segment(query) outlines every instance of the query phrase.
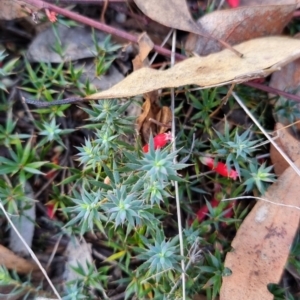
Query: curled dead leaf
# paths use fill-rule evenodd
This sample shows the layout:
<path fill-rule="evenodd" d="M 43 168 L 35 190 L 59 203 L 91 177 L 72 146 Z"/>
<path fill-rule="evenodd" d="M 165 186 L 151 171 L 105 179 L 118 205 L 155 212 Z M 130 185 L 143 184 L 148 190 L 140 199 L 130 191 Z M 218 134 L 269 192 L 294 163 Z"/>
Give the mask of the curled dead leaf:
<path fill-rule="evenodd" d="M 139 52 L 133 60 L 132 62 L 133 64 L 133 68 L 135 71 L 143 67 L 147 67 L 148 65 L 148 60 L 147 58 L 154 45 L 152 41 L 149 36 L 145 33 L 143 33 L 139 36 L 138 40 Z"/>
<path fill-rule="evenodd" d="M 0 265 L 2 265 L 6 267 L 6 268 L 10 270 L 14 270 L 18 273 L 23 274 L 28 274 L 34 271 L 38 271 L 40 269 L 39 268 L 36 264 L 18 256 L 4 246 L 0 245 Z"/>
<path fill-rule="evenodd" d="M 197 21 L 198 24 L 201 29 L 200 33 L 208 35 L 212 35 L 216 38 L 225 41 L 231 45 L 235 45 L 245 41 L 260 37 L 281 34 L 283 29 L 291 19 L 292 15 L 296 8 L 296 3 L 288 5 L 268 5 L 248 6 L 240 7 L 235 9 L 219 10 L 206 14 Z M 211 53 L 217 52 L 223 49 L 222 45 L 214 39 L 208 39 L 198 34 L 192 33 L 188 36 L 185 46 L 185 49 L 191 53 L 196 53 L 199 55 L 207 55 Z"/>
<path fill-rule="evenodd" d="M 18 0 L 1 0 L 0 3 L 0 20 L 11 20 L 23 18 L 30 16 L 31 11 L 32 12 L 36 12 L 37 11 L 36 7 L 31 5 L 24 1 Z"/>
<path fill-rule="evenodd" d="M 151 132 L 155 136 L 156 134 L 165 132 L 168 127 L 162 127 L 157 124 L 160 123 L 169 123 L 172 118 L 172 114 L 169 108 L 165 106 L 160 107 L 159 102 L 158 92 L 155 90 L 144 94 L 145 101 L 142 108 L 143 112 L 137 119 L 137 130 L 141 137 L 142 143 L 148 143 Z M 135 71 L 143 67 L 148 66 L 148 55 L 153 48 L 153 44 L 151 40 L 144 32 L 139 38 L 139 51 L 138 55 L 134 58 L 133 63 L 134 69 Z"/>
<path fill-rule="evenodd" d="M 216 39 L 216 37 L 206 32 L 202 29 L 201 25 L 196 23 L 191 16 L 187 4 L 186 0 L 177 0 L 167 1 L 153 0 L 149 1 L 139 0 L 134 0 L 134 1 L 144 14 L 159 23 L 171 28 L 174 28 L 193 33 L 200 35 L 209 40 L 213 40 L 223 46 L 228 48 L 241 58 L 242 54 L 235 50 L 227 43 L 220 39 Z"/>
<path fill-rule="evenodd" d="M 156 116 L 156 120 L 166 126 L 159 126 L 158 134 L 159 133 L 163 133 L 169 130 L 171 130 L 170 129 L 172 122 L 172 112 L 170 108 L 166 106 L 163 106 Z"/>
<path fill-rule="evenodd" d="M 151 131 L 154 136 L 157 134 L 156 124 L 155 124 L 150 120 L 152 119 L 156 119 L 156 116 L 160 110 L 160 108 L 158 102 L 158 93 L 157 91 L 154 91 L 147 93 L 144 95 L 145 101 L 142 108 L 143 111 L 141 115 L 138 117 L 137 122 L 137 131 L 140 133 L 141 137 L 143 143 L 148 143 Z"/>
<path fill-rule="evenodd" d="M 149 1 L 139 0 L 133 0 L 136 4 L 143 13 L 153 20 L 168 27 L 178 29 L 189 32 L 193 32 L 197 33 L 199 30 L 199 25 L 196 24 L 192 18 L 189 11 L 186 0 L 177 0 L 167 1 L 153 0 Z"/>

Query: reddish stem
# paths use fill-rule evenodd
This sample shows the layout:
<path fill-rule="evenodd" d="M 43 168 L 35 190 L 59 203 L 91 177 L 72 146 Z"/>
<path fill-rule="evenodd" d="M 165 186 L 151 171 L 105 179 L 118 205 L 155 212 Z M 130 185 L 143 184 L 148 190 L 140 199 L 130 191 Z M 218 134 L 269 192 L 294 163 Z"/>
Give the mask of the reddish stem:
<path fill-rule="evenodd" d="M 134 13 L 126 9 L 123 4 L 128 2 L 128 0 L 107 0 L 110 2 L 107 4 L 111 4 L 111 8 L 116 11 L 127 15 L 139 21 L 144 25 L 148 25 L 149 23 L 149 18 L 145 15 L 142 16 Z M 106 0 L 46 0 L 45 2 L 49 3 L 60 4 L 78 4 L 83 5 L 94 4 L 98 4 L 101 6 L 105 4 Z"/>
<path fill-rule="evenodd" d="M 293 13 L 293 18 L 295 18 L 300 17 L 300 11 L 298 10 Z"/>
<path fill-rule="evenodd" d="M 102 4 L 106 2 L 106 0 L 57 0 L 47 0 L 44 2 L 52 3 L 50 2 L 58 4 L 62 3 L 73 4 Z M 126 0 L 108 0 L 110 4 L 111 3 L 123 3 L 128 1 Z"/>
<path fill-rule="evenodd" d="M 48 9 L 71 19 L 84 24 L 113 35 L 117 36 L 126 40 L 134 43 L 138 43 L 138 37 L 130 34 L 126 32 L 112 27 L 84 16 L 78 14 L 73 12 L 49 3 L 39 0 L 23 0 L 27 3 L 40 9 Z M 171 51 L 160 46 L 154 44 L 154 50 L 159 53 L 166 56 L 171 56 Z M 175 53 L 175 56 L 178 60 L 182 60 L 186 58 L 185 56 Z"/>
<path fill-rule="evenodd" d="M 244 82 L 243 85 L 249 86 L 266 92 L 271 93 L 282 96 L 286 98 L 288 98 L 295 101 L 300 102 L 300 96 L 294 95 L 280 90 L 269 86 L 265 86 L 265 85 L 249 81 L 250 82 Z"/>

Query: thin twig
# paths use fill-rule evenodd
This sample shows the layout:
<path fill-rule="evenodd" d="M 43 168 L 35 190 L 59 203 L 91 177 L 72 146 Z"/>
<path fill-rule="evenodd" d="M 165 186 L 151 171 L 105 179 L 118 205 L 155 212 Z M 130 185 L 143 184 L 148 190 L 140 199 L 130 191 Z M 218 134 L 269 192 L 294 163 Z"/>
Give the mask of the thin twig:
<path fill-rule="evenodd" d="M 126 40 L 134 43 L 138 43 L 138 36 L 133 35 L 121 30 L 112 27 L 84 16 L 78 14 L 68 10 L 46 2 L 41 0 L 23 0 L 27 3 L 40 9 L 48 9 L 56 13 L 64 16 L 81 23 L 92 27 L 113 35 L 117 36 Z M 154 50 L 159 53 L 166 56 L 171 56 L 171 51 L 160 46 L 154 44 Z M 186 58 L 185 56 L 176 53 L 175 55 L 178 60 L 182 60 Z"/>
<path fill-rule="evenodd" d="M 147 119 L 150 120 L 148 121 L 162 127 L 171 128 L 171 126 L 160 122 L 152 118 Z"/>
<path fill-rule="evenodd" d="M 114 296 L 110 297 L 110 300 L 120 300 L 125 298 L 125 294 L 127 293 L 123 292 L 119 294 Z"/>
<path fill-rule="evenodd" d="M 248 81 L 249 82 L 244 82 L 240 84 L 243 85 L 259 89 L 260 90 L 273 94 L 279 95 L 284 97 L 295 101 L 300 102 L 300 96 L 288 93 L 289 92 L 282 91 L 278 89 L 268 86 L 261 84 Z M 191 88 L 187 89 L 185 88 L 176 90 L 176 94 L 191 92 L 205 89 L 202 87 L 197 87 L 195 88 Z M 166 91 L 161 94 L 161 96 L 169 95 L 170 93 Z"/>
<path fill-rule="evenodd" d="M 274 94 L 279 95 L 284 97 L 295 101 L 300 102 L 300 96 L 291 94 L 287 92 L 283 91 L 280 90 L 269 86 L 265 86 L 265 85 L 253 82 L 245 82 L 242 84 L 251 87 L 256 88 L 263 91 Z"/>
<path fill-rule="evenodd" d="M 107 260 L 108 257 L 107 257 L 99 252 L 97 250 L 93 249 L 93 255 L 100 259 L 101 259 L 107 263 L 108 263 L 116 267 L 118 267 L 118 263 L 116 261 L 112 260 Z"/>
<path fill-rule="evenodd" d="M 238 200 L 247 199 L 256 199 L 261 200 L 265 202 L 266 202 L 279 206 L 300 210 L 300 207 L 292 205 L 280 203 L 269 200 L 265 198 L 253 196 L 239 196 L 241 197 L 228 198 L 220 200 L 223 202 L 228 201 Z"/>
<path fill-rule="evenodd" d="M 47 0 L 45 2 L 53 3 L 58 4 L 62 3 L 73 4 L 104 4 L 107 0 Z M 108 0 L 108 1 L 108 2 L 113 3 L 124 3 L 128 1 L 129 0 Z"/>
<path fill-rule="evenodd" d="M 192 145 L 191 145 L 188 155 L 181 160 L 180 163 L 182 164 L 187 162 L 192 154 L 194 149 L 195 143 L 195 133 L 193 133 Z"/>
<path fill-rule="evenodd" d="M 47 270 L 50 266 L 57 251 L 59 245 L 62 238 L 62 234 L 61 236 L 59 236 L 58 240 L 57 240 L 52 252 L 50 257 L 46 266 L 46 268 Z"/>
<path fill-rule="evenodd" d="M 186 300 L 186 287 L 185 268 L 184 253 L 183 232 L 181 214 L 180 202 L 179 197 L 179 190 L 178 183 L 176 180 L 174 184 L 175 188 L 175 195 L 177 211 L 177 218 L 179 235 L 180 249 L 180 255 L 182 256 L 181 265 L 182 271 L 181 275 L 182 281 L 182 300 Z M 175 97 L 174 88 L 171 88 L 171 100 L 172 122 L 172 132 L 174 143 L 173 141 L 172 150 L 176 152 L 176 142 L 175 138 L 176 134 L 175 117 Z M 171 63 L 171 67 L 173 67 L 175 63 L 175 59 L 176 39 L 176 30 L 174 30 L 172 40 L 172 50 Z M 177 164 L 177 160 L 175 156 L 174 159 L 174 164 Z"/>
<path fill-rule="evenodd" d="M 21 100 L 23 101 L 21 101 L 25 109 L 26 113 L 27 113 L 30 120 L 30 121 L 34 122 L 34 118 L 30 110 L 31 109 L 29 109 L 24 97 L 21 97 Z"/>
<path fill-rule="evenodd" d="M 272 144 L 283 157 L 289 165 L 293 168 L 296 173 L 300 176 L 300 171 L 294 163 L 275 142 L 272 138 L 265 130 L 260 124 L 257 120 L 244 104 L 240 98 L 239 98 L 235 92 L 232 92 L 232 94 L 235 99 L 238 103 L 244 110 L 246 113 L 252 120 L 265 136 Z"/>
<path fill-rule="evenodd" d="M 189 260 L 185 270 L 185 274 L 186 273 L 192 263 L 194 262 L 195 258 L 197 258 L 203 253 L 202 249 L 198 250 L 199 246 L 199 238 L 196 239 L 196 240 L 191 247 L 191 248 L 189 251 Z M 171 299 L 170 298 L 173 294 L 176 289 L 180 283 L 181 280 L 178 280 L 172 288 L 167 299 Z"/>
<path fill-rule="evenodd" d="M 171 267 L 169 268 L 164 270 L 160 272 L 158 272 L 146 278 L 141 281 L 141 284 L 144 284 L 150 280 L 150 279 L 155 278 L 155 277 L 167 272 L 173 270 L 173 268 Z"/>
<path fill-rule="evenodd" d="M 226 96 L 221 99 L 221 104 L 222 102 L 225 106 L 227 102 L 232 93 L 232 92 L 234 89 L 236 84 L 234 83 L 232 83 L 228 91 L 227 92 Z"/>
<path fill-rule="evenodd" d="M 109 1 L 110 0 L 105 0 L 103 4 L 103 7 L 101 12 L 100 21 L 105 24 L 106 23 L 105 20 L 105 13 L 106 13 Z"/>
<path fill-rule="evenodd" d="M 160 46 L 163 47 L 167 42 L 173 33 L 174 31 L 174 29 L 171 29 L 167 35 L 164 39 Z M 152 57 L 149 62 L 149 66 L 151 66 L 153 63 L 158 54 L 158 51 L 157 53 L 156 51 Z"/>
<path fill-rule="evenodd" d="M 3 201 L 0 198 L 0 208 L 3 212 L 8 221 L 13 229 L 24 245 L 26 249 L 27 249 L 31 256 L 38 266 L 48 282 L 54 293 L 57 297 L 60 300 L 61 300 L 61 298 L 58 292 L 54 286 L 48 275 L 46 271 L 43 267 L 39 261 L 39 260 L 35 254 L 28 245 L 18 230 L 15 226 L 10 217 L 3 206 L 1 202 Z"/>
<path fill-rule="evenodd" d="M 51 102 L 43 101 L 39 101 L 26 98 L 22 97 L 22 101 L 28 103 L 26 104 L 31 104 L 36 106 L 39 107 L 47 107 L 57 105 L 63 105 L 70 104 L 82 101 L 91 101 L 80 97 L 72 97 L 60 100 L 56 100 Z"/>

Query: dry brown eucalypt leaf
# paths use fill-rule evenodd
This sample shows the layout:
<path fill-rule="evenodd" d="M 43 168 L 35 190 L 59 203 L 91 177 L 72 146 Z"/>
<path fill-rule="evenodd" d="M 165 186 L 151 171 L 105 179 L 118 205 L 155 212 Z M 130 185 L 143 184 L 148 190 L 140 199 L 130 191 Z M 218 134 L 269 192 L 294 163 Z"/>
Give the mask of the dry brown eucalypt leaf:
<path fill-rule="evenodd" d="M 137 119 L 137 131 L 140 135 L 143 143 L 148 143 L 151 132 L 154 137 L 158 133 L 162 133 L 166 131 L 170 127 L 172 120 L 172 114 L 170 108 L 166 106 L 161 107 L 159 103 L 159 96 L 158 91 L 154 90 L 143 95 L 145 101 L 142 108 L 143 112 Z M 148 56 L 153 47 L 153 43 L 145 32 L 139 38 L 139 52 L 133 61 L 134 72 L 138 70 L 149 65 Z"/>
<path fill-rule="evenodd" d="M 188 32 L 194 33 L 201 36 L 206 39 L 214 41 L 223 47 L 229 49 L 238 56 L 242 58 L 242 54 L 238 50 L 233 48 L 227 43 L 219 37 L 216 39 L 215 35 L 206 31 L 202 28 L 201 24 L 196 23 L 191 16 L 186 0 L 177 0 L 167 1 L 153 0 L 149 1 L 139 0 L 133 0 L 136 4 L 143 13 L 153 20 L 168 27 L 181 30 Z"/>
<path fill-rule="evenodd" d="M 263 197 L 258 199 L 258 201 L 241 225 L 232 243 L 232 251 L 227 254 L 224 265 L 231 270 L 232 274 L 223 278 L 220 296 L 220 300 L 238 300 L 242 299 L 253 300 L 270 300 L 275 297 L 268 291 L 268 283 L 279 283 L 287 260 L 294 237 L 298 229 L 300 217 L 299 197 L 300 191 L 300 178 L 290 166 L 269 189 Z M 300 167 L 300 158 L 295 163 L 298 168 Z"/>
<path fill-rule="evenodd" d="M 271 4 L 267 5 L 264 1 L 260 1 L 260 5 L 239 7 L 235 9 L 219 10 L 206 14 L 197 21 L 197 23 L 202 33 L 210 34 L 217 38 L 222 39 L 231 45 L 235 45 L 242 42 L 256 38 L 266 36 L 280 35 L 285 27 L 289 22 L 296 8 L 296 4 L 295 1 L 290 3 L 282 3 L 281 5 Z M 196 53 L 203 56 L 212 53 L 217 52 L 223 49 L 222 45 L 215 40 L 205 38 L 198 34 L 191 33 L 188 37 L 185 46 L 185 48 L 188 53 Z"/>
<path fill-rule="evenodd" d="M 225 85 L 232 83 L 239 83 L 266 76 L 272 73 L 288 63 L 300 57 L 300 41 L 289 37 L 273 36 L 275 37 L 264 37 L 244 42 L 234 47 L 244 55 L 243 59 L 238 57 L 228 49 L 223 50 L 205 57 L 193 57 L 176 64 L 173 68 L 162 71 L 149 68 L 142 68 L 134 72 L 119 83 L 107 90 L 87 96 L 83 99 L 90 100 L 113 98 L 130 97 L 147 93 L 156 90 L 164 88 L 177 87 L 188 85 L 197 85 L 201 88 L 207 88 Z"/>
<path fill-rule="evenodd" d="M 176 64 L 173 68 L 165 70 L 156 70 L 146 67 L 144 67 L 132 73 L 123 80 L 109 89 L 101 92 L 90 95 L 84 98 L 75 97 L 70 101 L 61 100 L 51 102 L 50 105 L 56 105 L 82 101 L 118 98 L 127 98 L 165 88 L 178 87 L 189 85 L 196 85 L 203 89 L 212 87 L 221 86 L 233 83 L 239 83 L 248 81 L 252 79 L 268 76 L 290 62 L 300 57 L 300 41 L 291 37 L 273 36 L 249 40 L 233 47 L 243 54 L 243 58 L 238 57 L 227 48 L 217 53 L 211 54 L 205 57 L 192 57 Z M 49 106 L 49 102 L 26 101 L 37 106 Z"/>

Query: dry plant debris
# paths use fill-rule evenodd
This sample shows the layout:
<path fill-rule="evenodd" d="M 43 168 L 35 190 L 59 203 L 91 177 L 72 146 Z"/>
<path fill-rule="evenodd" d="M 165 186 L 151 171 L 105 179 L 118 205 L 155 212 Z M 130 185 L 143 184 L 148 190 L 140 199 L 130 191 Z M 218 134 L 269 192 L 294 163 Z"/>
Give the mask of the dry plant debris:
<path fill-rule="evenodd" d="M 175 0 L 171 2 L 169 1 L 163 3 L 158 0 L 147 1 L 139 0 L 134 0 L 134 1 L 144 14 L 151 18 L 159 23 L 171 28 L 175 28 L 189 32 L 199 33 L 199 27 L 196 23 L 192 18 L 186 2 L 185 0 Z"/>
<path fill-rule="evenodd" d="M 211 35 L 218 39 L 222 39 L 231 45 L 235 45 L 245 41 L 260 37 L 277 35 L 281 34 L 284 28 L 291 19 L 294 11 L 296 7 L 295 3 L 288 5 L 270 5 L 246 6 L 233 9 L 215 11 L 200 18 L 197 22 L 201 30 L 200 32 L 207 35 Z M 200 55 L 207 55 L 211 53 L 217 52 L 223 49 L 222 45 L 215 40 L 206 38 L 193 33 L 188 36 L 185 46 L 186 51 Z"/>
<path fill-rule="evenodd" d="M 37 11 L 38 10 L 34 7 L 36 6 L 28 5 L 27 1 L 17 0 L 1 0 L 0 3 L 0 20 L 12 20 L 17 19 L 24 18 L 29 16 L 31 12 Z"/>
<path fill-rule="evenodd" d="M 107 0 L 88 4 L 96 11 L 86 10 L 81 6 L 67 7 L 67 0 L 45 2 L 38 0 L 1 0 L 0 5 L 0 20 L 16 22 L 20 18 L 30 18 L 38 12 L 50 16 L 47 29 L 32 39 L 17 27 L 13 32 L 26 38 L 27 57 L 20 57 L 21 64 L 12 72 L 3 57 L 1 64 L 0 91 L 7 107 L 0 106 L 0 115 L 3 125 L 0 129 L 0 192 L 11 214 L 23 213 L 29 204 L 14 205 L 15 198 L 5 194 L 5 188 L 22 188 L 25 180 L 35 192 L 38 213 L 29 216 L 30 226 L 24 226 L 29 246 L 33 243 L 44 256 L 49 274 L 56 273 L 61 293 L 77 292 L 94 299 L 145 299 L 159 299 L 164 296 L 185 299 L 187 295 L 205 299 L 238 300 L 273 299 L 267 285 L 280 282 L 299 223 L 300 211 L 299 204 L 300 180 L 273 147 L 264 149 L 263 156 L 270 154 L 278 180 L 268 188 L 263 184 L 273 181 L 268 159 L 251 156 L 259 140 L 257 131 L 252 128 L 229 97 L 233 89 L 244 94 L 248 105 L 264 121 L 265 115 L 275 128 L 277 143 L 300 168 L 298 128 L 293 123 L 299 119 L 300 113 L 294 119 L 278 114 L 279 108 L 290 103 L 288 98 L 274 104 L 265 94 L 260 104 L 252 90 L 245 90 L 241 83 L 257 79 L 273 88 L 299 95 L 300 39 L 282 35 L 298 13 L 299 1 L 265 1 L 263 6 L 259 1 L 227 1 L 234 9 L 217 9 L 210 14 L 206 1 L 150 1 L 136 0 L 132 3 L 114 4 Z M 0 246 L 0 265 L 23 275 L 32 271 L 35 279 L 42 276 L 36 265 L 16 254 L 22 248 L 9 237 Z M 84 100 L 82 108 L 61 106 L 33 110 L 25 103 L 11 102 L 18 87 L 30 99 L 30 93 L 43 104 L 75 94 L 74 101 Z M 119 41 L 127 40 L 139 44 L 126 52 L 131 45 L 127 43 L 123 54 L 109 44 L 107 48 L 94 41 L 88 28 L 74 26 L 67 17 L 86 25 L 119 35 Z M 155 44 L 165 38 L 160 34 L 168 29 L 180 29 L 188 34 L 177 43 L 177 63 L 171 68 L 167 57 L 172 51 Z M 219 200 L 231 194 L 245 196 L 248 192 L 256 196 L 264 192 L 256 203 L 248 205 L 236 201 L 225 205 Z M 143 94 L 144 102 L 135 122 L 127 112 L 129 99 Z M 184 229 L 177 227 L 174 197 L 180 199 L 173 182 L 182 183 L 180 192 Z M 176 114 L 170 110 L 170 99 L 160 90 L 178 87 Z M 178 231 L 184 236 L 185 277 L 181 276 L 182 258 L 179 254 Z M 14 44 L 3 40 L 1 45 L 14 56 L 22 54 Z M 260 181 L 251 167 L 257 164 L 262 172 L 262 181 L 256 185 L 248 180 Z M 149 64 L 149 55 L 155 51 L 163 54 L 154 63 L 157 69 Z M 147 35 L 147 26 L 153 26 L 159 36 L 152 40 Z M 96 31 L 95 38 L 107 43 L 106 34 Z M 24 155 L 22 148 L 28 138 L 32 139 L 32 148 L 27 148 Z M 168 131 L 176 119 L 178 136 Z M 130 24 L 133 34 L 112 27 L 124 27 Z M 101 21 L 106 20 L 110 25 L 97 22 L 101 2 Z M 65 270 L 61 270 L 61 257 L 68 262 Z M 132 132 L 134 122 L 141 144 Z M 173 142 L 180 146 L 178 152 L 172 152 Z M 123 138 L 132 135 L 128 143 L 118 139 L 119 135 Z M 297 267 L 292 279 L 298 284 Z M 181 287 L 183 277 L 187 282 L 186 290 Z M 8 131 L 17 124 L 16 135 Z M 196 56 L 187 58 L 180 51 Z M 271 108 L 275 117 L 266 114 Z M 94 20 L 82 15 L 94 15 Z M 4 21 L 0 29 L 8 26 Z M 293 107 L 300 110 L 299 103 Z M 35 159 L 27 164 L 26 159 Z M 196 91 L 189 90 L 196 85 Z"/>
<path fill-rule="evenodd" d="M 291 127 L 286 127 L 280 123 L 276 123 L 274 130 L 274 137 L 276 138 L 276 142 L 291 159 L 293 161 L 297 161 L 300 157 L 300 146 L 299 139 L 295 138 Z M 273 145 L 271 145 L 270 150 L 270 156 L 273 164 L 275 173 L 279 176 L 289 167 L 288 163 L 283 159 L 281 154 L 275 149 Z"/>
<path fill-rule="evenodd" d="M 144 94 L 144 102 L 142 108 L 142 113 L 138 116 L 137 121 L 137 126 L 136 130 L 140 135 L 143 143 L 148 143 L 150 134 L 154 135 L 166 132 L 170 128 L 172 120 L 172 113 L 169 107 L 165 106 L 160 107 L 159 100 L 159 95 L 157 91 L 152 91 Z M 149 37 L 144 33 L 139 37 L 139 52 L 133 60 L 132 60 L 134 72 L 144 67 L 148 67 L 149 63 L 147 58 L 149 54 L 153 47 L 153 44 Z M 165 125 L 167 126 L 160 126 Z"/>
<path fill-rule="evenodd" d="M 34 263 L 18 256 L 4 246 L 0 245 L 0 264 L 10 270 L 14 270 L 19 273 L 22 274 L 28 274 L 34 271 L 36 271 L 40 274 L 38 266 Z"/>
<path fill-rule="evenodd" d="M 300 40 L 287 37 L 276 36 L 253 39 L 233 47 L 243 54 L 243 58 L 238 57 L 231 50 L 227 49 L 212 54 L 206 57 L 193 57 L 176 64 L 173 68 L 162 71 L 149 68 L 142 68 L 132 73 L 119 83 L 107 90 L 85 97 L 84 100 L 90 100 L 127 97 L 144 94 L 158 89 L 188 85 L 197 85 L 201 88 L 215 87 L 232 83 L 238 83 L 267 76 L 300 56 Z"/>
<path fill-rule="evenodd" d="M 263 198 L 273 202 L 271 203 L 259 200 L 243 222 L 231 244 L 232 248 L 231 252 L 227 253 L 224 266 L 229 268 L 232 273 L 229 277 L 223 277 L 223 282 L 220 294 L 220 299 L 226 300 L 233 299 L 240 299 L 241 295 L 245 299 L 254 300 L 258 299 L 265 300 L 270 300 L 275 297 L 267 289 L 268 284 L 279 282 L 295 235 L 297 231 L 300 218 L 300 210 L 298 196 L 300 193 L 300 177 L 289 167 L 268 190 Z M 300 160 L 298 159 L 295 164 L 300 168 Z"/>

